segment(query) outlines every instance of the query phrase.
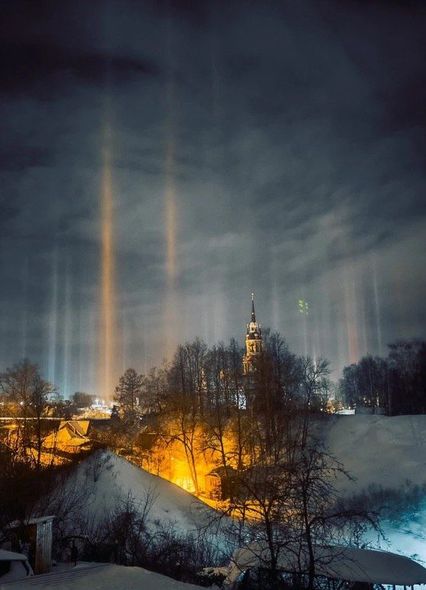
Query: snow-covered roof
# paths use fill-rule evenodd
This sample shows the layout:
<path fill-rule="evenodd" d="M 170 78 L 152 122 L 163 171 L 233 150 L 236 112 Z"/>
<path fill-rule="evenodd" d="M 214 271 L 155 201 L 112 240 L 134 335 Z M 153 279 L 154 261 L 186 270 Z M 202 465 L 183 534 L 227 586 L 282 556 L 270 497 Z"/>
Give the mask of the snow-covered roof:
<path fill-rule="evenodd" d="M 26 555 L 19 553 L 14 552 L 1 549 L 0 550 L 0 561 L 26 561 L 27 559 Z"/>
<path fill-rule="evenodd" d="M 316 567 L 316 574 L 339 580 L 380 584 L 405 585 L 426 584 L 426 570 L 423 566 L 407 557 L 384 551 L 334 546 L 315 546 Z M 261 566 L 267 561 L 268 553 L 266 546 L 259 543 L 235 551 L 226 581 L 231 584 L 241 572 L 251 567 Z M 297 564 L 296 548 L 281 551 L 277 565 L 284 571 L 291 572 L 301 571 Z M 307 570 L 307 552 L 302 557 L 302 569 Z"/>
<path fill-rule="evenodd" d="M 62 420 L 59 425 L 59 430 L 66 428 L 70 428 L 75 431 L 78 435 L 82 436 L 86 436 L 88 432 L 90 424 L 90 420 Z"/>
<path fill-rule="evenodd" d="M 23 580 L 0 584 L 0 590 L 6 590 L 10 589 L 23 590 L 34 586 L 40 590 L 54 588 L 64 590 L 80 590 L 85 587 L 94 590 L 115 590 L 119 589 L 134 590 L 178 590 L 200 590 L 201 587 L 177 581 L 162 575 L 148 571 L 138 567 L 129 567 L 110 564 L 83 564 L 67 570 L 27 578 Z"/>
<path fill-rule="evenodd" d="M 47 516 L 37 517 L 21 520 L 16 520 L 8 524 L 7 527 L 9 529 L 13 529 L 18 528 L 22 526 L 35 525 L 52 521 L 55 519 L 55 515 L 45 515 Z"/>
<path fill-rule="evenodd" d="M 46 448 L 52 447 L 56 447 L 64 449 L 64 447 L 80 447 L 91 442 L 87 435 L 88 429 L 90 424 L 90 420 L 83 420 L 79 421 L 75 420 L 66 421 L 62 420 L 60 423 L 59 428 L 46 436 L 43 443 Z"/>
<path fill-rule="evenodd" d="M 384 551 L 343 547 L 330 547 L 328 548 L 317 548 L 317 553 L 323 552 L 325 556 L 330 555 L 331 559 L 330 563 L 325 562 L 323 566 L 319 565 L 319 572 L 330 578 L 379 584 L 409 585 L 426 583 L 426 569 L 418 563 L 407 557 Z"/>

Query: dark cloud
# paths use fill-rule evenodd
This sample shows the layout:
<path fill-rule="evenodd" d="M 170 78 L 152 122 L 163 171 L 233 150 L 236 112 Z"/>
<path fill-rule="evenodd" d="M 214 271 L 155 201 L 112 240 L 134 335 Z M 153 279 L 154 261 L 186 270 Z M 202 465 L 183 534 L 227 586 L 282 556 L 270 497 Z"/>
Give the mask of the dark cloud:
<path fill-rule="evenodd" d="M 51 95 L 53 89 L 57 91 L 61 88 L 64 93 L 65 88 L 80 81 L 102 87 L 112 81 L 117 84 L 145 76 L 157 76 L 160 72 L 154 61 L 112 55 L 107 53 L 81 53 L 73 51 L 56 44 L 46 44 L 41 42 L 29 44 L 11 43 L 3 45 L 0 61 L 0 66 L 2 74 L 2 81 L 1 92 L 6 93 L 17 93 L 34 92 L 44 97 Z"/>
<path fill-rule="evenodd" d="M 330 357 L 335 370 L 364 352 L 383 353 L 388 340 L 425 335 L 424 299 L 426 290 L 421 258 L 425 247 L 425 37 L 426 13 L 422 3 L 376 2 L 161 2 L 105 1 L 15 2 L 4 6 L 2 22 L 1 85 L 2 132 L 0 140 L 2 307 L 8 311 L 0 321 L 2 365 L 10 364 L 25 352 L 69 392 L 78 388 L 96 389 L 100 260 L 100 193 L 105 123 L 111 126 L 117 294 L 122 364 L 145 370 L 168 354 L 167 344 L 199 335 L 210 342 L 235 336 L 242 339 L 252 290 L 256 292 L 261 322 L 281 331 L 295 350 Z M 166 276 L 166 186 L 176 201 L 176 273 L 173 290 Z M 312 313 L 305 324 L 296 307 L 300 297 L 310 300 Z"/>
<path fill-rule="evenodd" d="M 52 160 L 52 156 L 48 149 L 39 147 L 23 146 L 18 147 L 18 146 L 9 145 L 7 148 L 5 145 L 0 153 L 0 167 L 7 170 L 18 171 L 26 169 L 30 167 L 39 166 L 50 164 Z"/>

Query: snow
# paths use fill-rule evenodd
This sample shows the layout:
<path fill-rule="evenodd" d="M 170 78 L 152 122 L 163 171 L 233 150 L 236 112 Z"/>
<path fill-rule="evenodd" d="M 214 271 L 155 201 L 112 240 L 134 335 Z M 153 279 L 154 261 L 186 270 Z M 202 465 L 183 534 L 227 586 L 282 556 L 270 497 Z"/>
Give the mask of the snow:
<path fill-rule="evenodd" d="M 80 590 L 85 587 L 91 590 L 138 590 L 142 589 L 147 590 L 195 590 L 201 587 L 177 581 L 160 574 L 154 573 L 138 567 L 128 567 L 109 564 L 83 564 L 66 571 L 58 572 L 36 576 L 20 581 L 0 584 L 0 590 L 22 590 L 34 587 L 41 590 L 52 588 L 63 590 Z"/>
<path fill-rule="evenodd" d="M 10 580 L 17 580 L 33 575 L 33 571 L 28 561 L 27 556 L 23 554 L 0 549 L 0 562 L 9 562 L 9 571 L 0 576 L 0 586 L 1 588 L 1 583 Z"/>
<path fill-rule="evenodd" d="M 141 513 L 147 510 L 147 522 L 151 529 L 170 527 L 178 534 L 195 533 L 219 521 L 217 513 L 203 502 L 174 484 L 160 477 L 151 474 L 109 451 L 102 451 L 94 454 L 79 464 L 64 484 L 55 493 L 56 500 L 75 494 L 81 494 L 81 498 L 75 507 L 75 518 L 73 524 L 80 520 L 90 522 L 94 528 L 117 509 L 124 510 L 127 501 L 131 499 L 134 506 Z"/>
<path fill-rule="evenodd" d="M 338 482 L 339 489 L 348 495 L 358 493 L 373 484 L 395 489 L 402 488 L 408 481 L 418 485 L 426 485 L 426 415 L 389 417 L 373 415 L 339 415 L 318 424 L 323 434 L 328 451 L 342 463 L 355 481 L 341 477 Z M 174 484 L 151 474 L 109 451 L 98 452 L 80 463 L 68 482 L 68 488 L 75 486 L 86 491 L 88 497 L 80 508 L 99 521 L 119 504 L 125 502 L 129 495 L 141 506 L 147 502 L 147 495 L 154 500 L 149 519 L 152 523 L 156 520 L 173 522 L 181 531 L 193 530 L 206 525 L 214 516 L 214 511 L 203 502 Z"/>
<path fill-rule="evenodd" d="M 27 557 L 23 554 L 5 550 L 4 549 L 0 549 L 0 561 L 26 561 Z"/>
<path fill-rule="evenodd" d="M 341 489 L 353 493 L 374 484 L 392 488 L 402 487 L 407 480 L 419 485 L 426 484 L 426 415 L 401 416 L 391 417 L 376 415 L 355 415 L 349 416 L 341 415 L 333 417 L 325 427 L 325 441 L 330 453 L 343 463 L 345 468 L 357 481 L 351 482 L 343 479 L 338 483 Z"/>
<path fill-rule="evenodd" d="M 314 550 L 316 558 L 316 574 L 326 576 L 332 579 L 377 584 L 414 585 L 426 583 L 426 569 L 419 564 L 405 557 L 387 552 L 345 547 L 317 546 Z M 240 573 L 250 567 L 261 566 L 267 558 L 268 552 L 266 545 L 257 543 L 236 551 L 230 566 L 226 581 L 228 585 L 236 580 Z M 302 557 L 302 568 L 307 570 L 307 554 L 299 556 L 296 546 L 291 551 L 284 549 L 279 556 L 278 566 L 287 572 L 295 572 L 299 569 L 298 560 Z"/>
<path fill-rule="evenodd" d="M 418 485 L 426 485 L 426 415 L 389 417 L 374 415 L 334 416 L 319 424 L 329 452 L 339 460 L 355 480 L 350 481 L 342 477 L 338 482 L 339 489 L 348 494 L 358 493 L 372 484 L 395 489 L 402 488 L 408 481 Z M 130 495 L 136 504 L 143 506 L 149 497 L 154 502 L 148 518 L 154 525 L 156 521 L 173 523 L 180 531 L 192 531 L 205 526 L 215 517 L 215 512 L 203 502 L 174 484 L 151 474 L 109 451 L 96 453 L 79 464 L 68 483 L 70 489 L 75 486 L 86 491 L 87 497 L 80 509 L 96 521 L 101 521 L 106 513 L 112 512 L 117 506 L 124 503 Z"/>
<path fill-rule="evenodd" d="M 426 565 L 426 499 L 415 514 L 409 513 L 401 520 L 397 522 L 383 521 L 382 526 L 386 540 L 380 543 L 383 547 L 410 557 Z M 375 539 L 370 539 L 373 543 Z"/>
<path fill-rule="evenodd" d="M 400 490 L 403 494 L 408 482 L 419 487 L 426 486 L 426 415 L 411 415 L 391 417 L 376 415 L 356 415 L 350 416 L 340 415 L 320 424 L 328 451 L 343 464 L 355 481 L 350 481 L 343 477 L 338 480 L 338 488 L 348 495 L 357 494 L 373 485 L 385 488 Z M 426 495 L 424 501 L 415 512 L 409 511 L 397 522 L 384 521 L 382 525 L 388 542 L 381 543 L 385 548 L 407 555 L 426 563 Z"/>

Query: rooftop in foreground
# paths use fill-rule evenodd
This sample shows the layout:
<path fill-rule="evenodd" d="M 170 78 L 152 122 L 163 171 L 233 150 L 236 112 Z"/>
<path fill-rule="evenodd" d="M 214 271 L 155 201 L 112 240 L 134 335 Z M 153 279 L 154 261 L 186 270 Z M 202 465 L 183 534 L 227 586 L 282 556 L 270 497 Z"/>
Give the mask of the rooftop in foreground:
<path fill-rule="evenodd" d="M 420 564 L 407 557 L 384 551 L 335 546 L 315 546 L 316 567 L 316 575 L 338 580 L 353 582 L 363 582 L 371 584 L 385 584 L 407 586 L 422 584 L 426 584 L 426 569 Z M 229 584 L 236 580 L 240 573 L 250 568 L 262 566 L 268 558 L 268 551 L 265 545 L 259 543 L 255 543 L 236 551 L 229 569 L 227 580 Z M 284 571 L 291 573 L 299 571 L 297 560 L 298 551 L 287 551 L 283 550 L 279 558 L 278 567 Z M 307 552 L 304 565 L 302 556 L 302 569 L 307 570 Z"/>
<path fill-rule="evenodd" d="M 54 588 L 64 590 L 81 590 L 88 587 L 92 590 L 115 590 L 119 589 L 134 590 L 179 590 L 196 590 L 202 587 L 177 581 L 162 575 L 137 567 L 128 567 L 111 564 L 89 563 L 82 563 L 74 567 L 65 570 L 23 579 L 23 580 L 0 584 L 0 590 L 22 590 L 35 587 L 40 590 Z"/>

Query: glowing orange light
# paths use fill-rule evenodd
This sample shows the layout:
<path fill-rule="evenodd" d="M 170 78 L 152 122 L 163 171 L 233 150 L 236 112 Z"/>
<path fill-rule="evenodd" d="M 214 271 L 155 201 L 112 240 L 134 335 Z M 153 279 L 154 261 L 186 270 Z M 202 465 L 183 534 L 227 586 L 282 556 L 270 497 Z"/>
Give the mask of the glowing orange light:
<path fill-rule="evenodd" d="M 116 321 L 115 312 L 115 276 L 113 230 L 113 201 L 111 159 L 111 130 L 107 124 L 104 131 L 104 143 L 102 152 L 103 162 L 101 189 L 101 314 L 100 341 L 99 372 L 101 390 L 101 394 L 108 399 L 112 394 L 114 373 L 113 369 L 114 357 L 114 345 Z"/>
<path fill-rule="evenodd" d="M 165 356 L 171 356 L 177 343 L 175 337 L 179 330 L 177 325 L 178 319 L 176 289 L 176 279 L 178 270 L 177 257 L 177 208 L 175 174 L 176 146 L 176 132 L 174 86 L 173 78 L 171 75 L 166 85 L 167 108 L 166 129 L 166 141 L 164 159 L 165 191 L 164 200 L 165 250 L 165 259 L 166 291 L 164 305 L 164 322 Z"/>

